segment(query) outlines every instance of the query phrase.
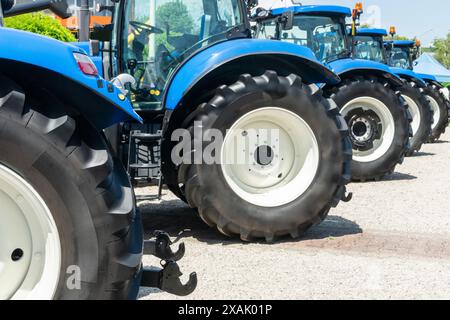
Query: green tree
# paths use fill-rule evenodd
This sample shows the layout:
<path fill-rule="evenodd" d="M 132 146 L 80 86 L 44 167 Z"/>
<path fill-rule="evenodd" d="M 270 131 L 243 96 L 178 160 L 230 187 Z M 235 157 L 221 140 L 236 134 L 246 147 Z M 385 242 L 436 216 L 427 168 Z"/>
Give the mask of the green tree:
<path fill-rule="evenodd" d="M 450 35 L 449 33 L 445 39 L 439 39 L 435 40 L 433 45 L 435 49 L 435 58 L 447 68 L 450 68 Z"/>
<path fill-rule="evenodd" d="M 160 6 L 156 11 L 156 25 L 164 30 L 168 24 L 171 32 L 179 33 L 183 34 L 192 33 L 194 28 L 194 22 L 188 11 L 187 7 L 182 1 L 176 0 Z"/>
<path fill-rule="evenodd" d="M 433 47 L 422 47 L 421 49 L 423 53 L 433 53 L 435 52 L 435 48 Z"/>
<path fill-rule="evenodd" d="M 156 11 L 156 26 L 160 28 L 165 31 L 169 26 L 170 36 L 179 36 L 183 34 L 192 34 L 194 31 L 194 21 L 190 15 L 187 6 L 183 2 L 179 0 L 175 0 L 164 4 L 158 7 Z M 163 34 L 156 34 L 156 44 L 158 47 L 161 43 L 169 50 L 174 50 L 173 46 L 170 45 L 167 41 L 167 36 L 166 32 Z"/>
<path fill-rule="evenodd" d="M 26 14 L 8 18 L 5 19 L 5 26 L 11 28 L 27 31 L 35 33 L 54 38 L 61 41 L 70 42 L 77 41 L 70 31 L 65 28 L 55 19 L 49 16 L 45 15 L 41 13 L 34 13 L 32 14 Z"/>
<path fill-rule="evenodd" d="M 410 40 L 409 38 L 404 36 L 396 35 L 392 38 L 393 37 L 389 35 L 389 36 L 384 37 L 384 40 L 388 41 L 395 40 Z"/>

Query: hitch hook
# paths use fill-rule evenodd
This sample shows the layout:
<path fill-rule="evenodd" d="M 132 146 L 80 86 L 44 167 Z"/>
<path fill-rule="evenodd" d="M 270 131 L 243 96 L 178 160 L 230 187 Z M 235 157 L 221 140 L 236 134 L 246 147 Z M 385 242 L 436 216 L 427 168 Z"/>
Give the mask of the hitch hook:
<path fill-rule="evenodd" d="M 163 267 L 163 269 L 153 268 L 143 270 L 141 282 L 141 286 L 145 287 L 156 288 L 175 295 L 180 296 L 186 296 L 192 293 L 196 289 L 197 285 L 197 274 L 194 272 L 190 274 L 188 282 L 186 284 L 182 284 L 180 278 L 182 274 L 179 267 L 177 263 L 173 261 L 168 261 Z"/>
<path fill-rule="evenodd" d="M 163 260 L 172 261 L 177 261 L 181 260 L 184 256 L 185 252 L 185 243 L 180 243 L 176 252 L 173 252 L 170 246 L 173 244 L 169 236 L 166 232 L 156 231 L 155 234 L 156 240 L 148 240 L 144 242 L 144 254 L 149 255 L 153 255 Z"/>
<path fill-rule="evenodd" d="M 353 193 L 347 193 L 349 194 L 345 194 L 342 200 L 342 201 L 348 203 L 346 202 L 350 202 L 353 198 Z"/>

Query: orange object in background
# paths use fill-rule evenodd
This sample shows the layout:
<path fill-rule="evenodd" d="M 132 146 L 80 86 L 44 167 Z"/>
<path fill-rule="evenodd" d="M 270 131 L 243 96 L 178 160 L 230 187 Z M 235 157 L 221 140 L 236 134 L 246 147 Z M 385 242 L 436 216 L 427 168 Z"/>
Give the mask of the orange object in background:
<path fill-rule="evenodd" d="M 396 33 L 396 27 L 392 26 L 390 28 L 390 32 L 391 36 L 394 36 Z"/>
<path fill-rule="evenodd" d="M 60 21 L 61 25 L 65 27 L 71 31 L 74 32 L 78 31 L 79 28 L 78 23 L 78 17 L 74 16 L 71 17 L 67 19 L 62 19 L 58 17 L 55 18 L 59 21 Z M 109 16 L 92 16 L 91 15 L 90 20 L 89 29 L 93 29 L 94 25 L 104 25 L 111 24 L 113 19 Z"/>
<path fill-rule="evenodd" d="M 363 4 L 362 2 L 358 2 L 357 4 L 356 2 L 355 9 L 356 10 L 362 12 L 363 10 Z"/>

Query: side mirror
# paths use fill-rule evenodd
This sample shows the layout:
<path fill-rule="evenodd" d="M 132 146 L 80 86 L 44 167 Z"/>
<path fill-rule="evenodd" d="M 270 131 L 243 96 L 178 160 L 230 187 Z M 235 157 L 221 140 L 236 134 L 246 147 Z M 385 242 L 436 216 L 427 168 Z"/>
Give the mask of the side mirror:
<path fill-rule="evenodd" d="M 5 12 L 6 11 L 7 11 L 11 9 L 15 4 L 15 0 L 1 0 L 1 6 Z"/>
<path fill-rule="evenodd" d="M 104 42 L 108 42 L 112 40 L 113 27 L 112 23 L 107 25 L 94 25 L 93 29 L 90 34 L 90 39 L 96 40 Z"/>
<path fill-rule="evenodd" d="M 287 11 L 283 13 L 280 19 L 281 19 L 282 30 L 291 30 L 293 29 L 294 17 L 294 12 L 292 11 Z"/>
<path fill-rule="evenodd" d="M 72 15 L 69 10 L 66 0 L 38 0 L 30 2 L 14 5 L 8 10 L 4 10 L 4 16 L 8 17 L 34 12 L 45 10 L 50 10 L 56 15 L 64 19 L 68 18 Z M 1 0 L 3 6 L 4 2 L 9 4 L 11 0 Z"/>
<path fill-rule="evenodd" d="M 64 19 L 68 18 L 72 15 L 69 11 L 69 8 L 67 3 L 66 0 L 52 0 L 49 6 L 49 10 L 50 10 L 58 16 Z"/>

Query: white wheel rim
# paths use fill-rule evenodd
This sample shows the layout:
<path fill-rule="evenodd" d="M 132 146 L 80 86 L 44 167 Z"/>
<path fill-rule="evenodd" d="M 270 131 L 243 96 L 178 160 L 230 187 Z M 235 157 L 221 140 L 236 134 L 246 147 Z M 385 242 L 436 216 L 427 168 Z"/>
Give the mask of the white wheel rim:
<path fill-rule="evenodd" d="M 434 98 L 430 96 L 426 96 L 427 100 L 428 100 L 432 110 L 433 114 L 433 120 L 432 129 L 434 130 L 437 126 L 439 122 L 440 118 L 440 108 L 438 103 Z"/>
<path fill-rule="evenodd" d="M 276 207 L 290 203 L 300 197 L 309 187 L 315 178 L 319 165 L 319 149 L 316 137 L 307 123 L 298 115 L 285 109 L 274 107 L 268 107 L 255 110 L 246 114 L 236 121 L 227 133 L 221 151 L 221 163 L 222 171 L 227 183 L 236 194 L 245 201 L 261 207 Z M 262 164 L 254 157 L 258 149 L 266 146 L 271 148 L 272 159 Z M 242 136 L 246 134 L 245 144 L 236 141 L 243 141 Z M 237 159 L 246 159 L 238 162 Z"/>
<path fill-rule="evenodd" d="M 421 117 L 419 107 L 415 101 L 411 98 L 408 96 L 404 95 L 401 97 L 403 97 L 408 105 L 408 111 L 412 118 L 412 122 L 411 125 L 413 133 L 413 136 L 415 136 L 419 129 L 421 121 Z"/>
<path fill-rule="evenodd" d="M 9 299 L 31 299 L 48 300 L 53 298 L 59 278 L 61 259 L 61 249 L 58 231 L 54 220 L 46 204 L 32 186 L 16 173 L 0 163 L 0 203 L 2 207 L 0 213 L 0 300 Z M 15 253 L 14 260 L 11 254 Z"/>
<path fill-rule="evenodd" d="M 341 112 L 345 119 L 353 110 L 361 109 L 364 111 L 371 111 L 375 113 L 380 120 L 381 124 L 381 138 L 373 141 L 373 147 L 368 150 L 353 150 L 353 161 L 366 163 L 375 161 L 381 158 L 389 149 L 394 141 L 395 131 L 395 124 L 393 116 L 386 105 L 379 100 L 371 97 L 359 97 L 348 102 L 342 109 Z M 351 126 L 350 128 L 351 134 L 353 134 Z"/>

